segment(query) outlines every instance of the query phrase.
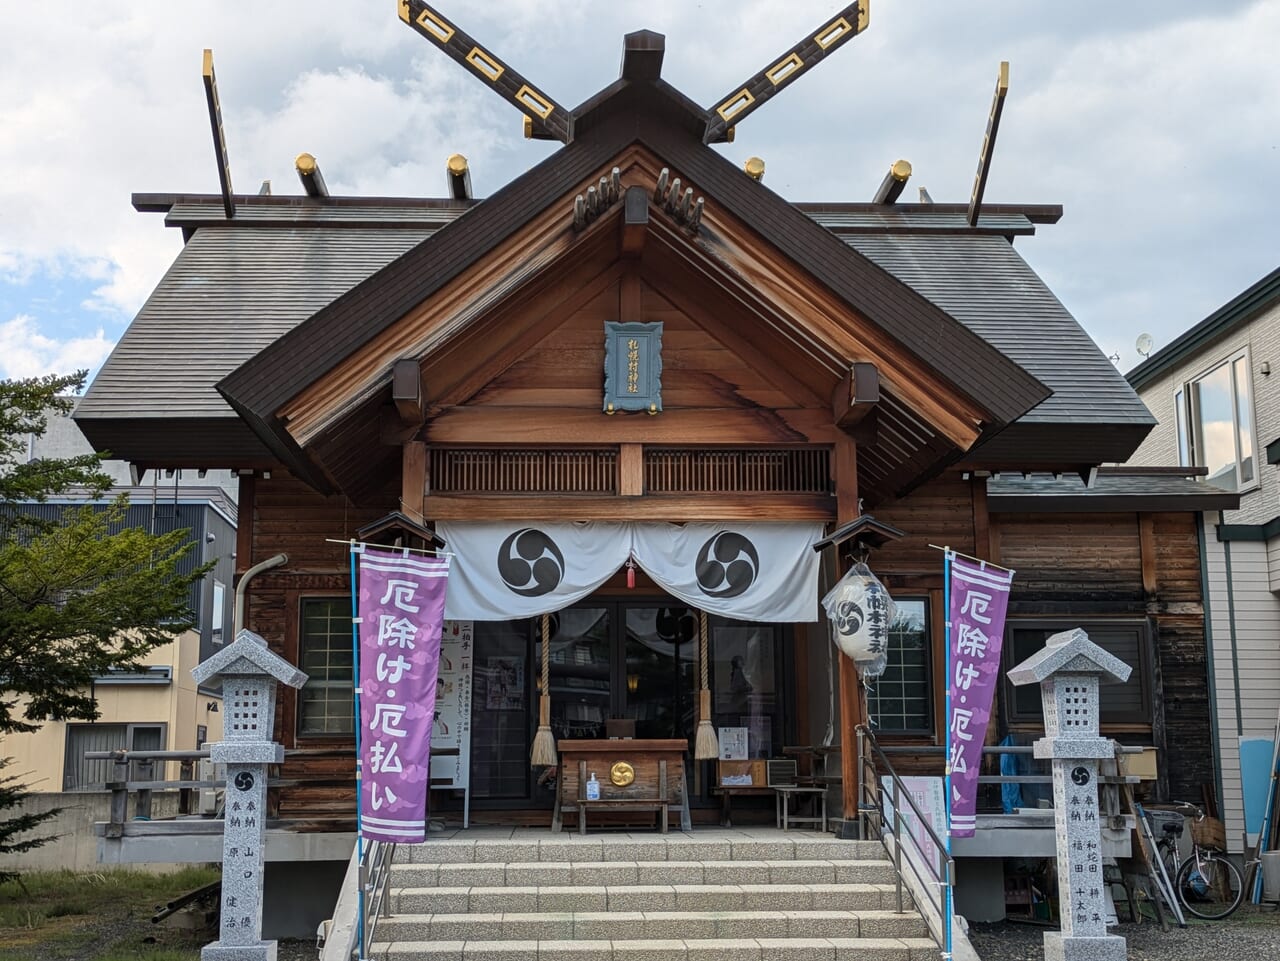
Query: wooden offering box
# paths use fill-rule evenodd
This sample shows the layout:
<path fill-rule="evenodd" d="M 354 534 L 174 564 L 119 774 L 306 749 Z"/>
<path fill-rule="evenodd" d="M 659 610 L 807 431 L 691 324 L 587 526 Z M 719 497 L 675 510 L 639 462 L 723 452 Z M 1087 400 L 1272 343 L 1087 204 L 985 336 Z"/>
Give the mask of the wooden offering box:
<path fill-rule="evenodd" d="M 588 812 L 633 811 L 656 812 L 661 830 L 666 831 L 669 808 L 675 808 L 680 813 L 682 830 L 690 827 L 685 785 L 684 756 L 689 744 L 683 739 L 589 739 L 559 741 L 560 763 L 559 785 L 552 825 L 553 831 L 560 831 L 565 813 L 575 813 L 580 833 L 585 833 Z M 587 783 L 593 774 L 600 787 L 599 800 L 587 800 Z"/>

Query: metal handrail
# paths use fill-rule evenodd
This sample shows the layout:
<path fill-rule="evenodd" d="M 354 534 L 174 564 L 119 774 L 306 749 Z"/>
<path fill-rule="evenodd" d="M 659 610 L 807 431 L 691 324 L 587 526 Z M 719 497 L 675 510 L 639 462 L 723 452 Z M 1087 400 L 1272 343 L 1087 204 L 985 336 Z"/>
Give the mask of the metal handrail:
<path fill-rule="evenodd" d="M 367 953 L 373 945 L 377 923 L 381 917 L 391 917 L 388 882 L 397 844 L 390 842 L 375 841 L 368 841 L 359 863 L 361 904 L 360 921 L 364 931 L 363 944 Z"/>
<path fill-rule="evenodd" d="M 947 892 L 955 886 L 955 861 L 942 838 L 938 835 L 925 817 L 869 728 L 861 724 L 857 729 L 861 789 L 866 803 L 859 803 L 860 818 L 873 810 L 879 822 L 879 839 L 894 862 L 896 881 L 896 911 L 903 913 L 903 846 L 905 837 L 915 847 L 915 840 L 906 829 L 904 801 L 937 850 L 937 861 L 929 866 L 930 878 L 923 877 L 918 862 L 923 862 L 924 858 L 907 858 L 908 868 L 925 891 L 938 890 L 941 896 L 936 904 L 940 921 L 944 928 L 947 922 L 943 916 Z M 888 776 L 892 793 L 892 818 L 888 818 L 884 803 L 884 792 L 881 785 L 881 776 Z M 893 849 L 889 849 L 884 828 L 888 821 L 893 839 Z M 883 773 L 877 767 L 877 760 L 883 767 Z"/>

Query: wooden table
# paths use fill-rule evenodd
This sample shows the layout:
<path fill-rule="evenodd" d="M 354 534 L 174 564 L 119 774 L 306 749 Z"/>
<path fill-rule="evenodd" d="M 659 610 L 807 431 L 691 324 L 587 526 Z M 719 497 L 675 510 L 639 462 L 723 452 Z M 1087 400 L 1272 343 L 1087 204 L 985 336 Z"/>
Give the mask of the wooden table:
<path fill-rule="evenodd" d="M 564 813 L 575 813 L 580 833 L 586 833 L 588 811 L 652 811 L 657 813 L 660 827 L 665 831 L 668 810 L 674 807 L 679 811 L 681 830 L 691 830 L 684 765 L 688 742 L 682 739 L 590 739 L 586 740 L 561 740 L 558 745 L 560 756 L 559 780 L 551 830 L 558 832 L 562 829 Z M 586 800 L 586 784 L 593 773 L 600 786 L 600 800 Z M 630 766 L 630 780 L 626 775 L 626 766 Z"/>
<path fill-rule="evenodd" d="M 711 789 L 711 794 L 721 798 L 721 812 L 720 823 L 722 827 L 732 827 L 732 798 L 739 796 L 770 796 L 774 792 L 767 786 L 766 771 L 766 763 L 764 759 L 752 760 L 717 760 L 715 768 L 715 782 Z M 724 784 L 725 776 L 740 777 L 749 775 L 750 783 Z"/>

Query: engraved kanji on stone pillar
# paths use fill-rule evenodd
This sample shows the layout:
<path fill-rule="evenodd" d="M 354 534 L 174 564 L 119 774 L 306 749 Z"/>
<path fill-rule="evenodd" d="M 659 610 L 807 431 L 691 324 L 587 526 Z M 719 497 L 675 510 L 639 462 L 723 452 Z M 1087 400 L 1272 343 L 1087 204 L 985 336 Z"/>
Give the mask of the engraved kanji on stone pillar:
<path fill-rule="evenodd" d="M 1099 736 L 1099 691 L 1101 682 L 1124 683 L 1132 668 L 1091 641 L 1085 631 L 1078 628 L 1050 636 L 1044 648 L 1008 672 L 1013 685 L 1040 684 L 1046 736 L 1034 744 L 1035 757 L 1052 761 L 1061 926 L 1060 932 L 1045 932 L 1044 958 L 1048 961 L 1122 961 L 1127 956 L 1125 939 L 1106 934 L 1106 885 L 1103 879 L 1098 783 L 1099 760 L 1115 758 L 1115 743 Z"/>
<path fill-rule="evenodd" d="M 227 765 L 224 810 L 224 846 L 219 940 L 202 948 L 201 961 L 276 961 L 276 941 L 262 941 L 263 850 L 268 765 L 282 763 L 284 749 L 272 740 L 278 682 L 299 689 L 308 676 L 269 650 L 264 639 L 248 630 L 241 630 L 233 643 L 194 669 L 193 676 L 199 685 L 221 677 L 223 694 L 224 740 L 210 746 L 210 760 Z"/>

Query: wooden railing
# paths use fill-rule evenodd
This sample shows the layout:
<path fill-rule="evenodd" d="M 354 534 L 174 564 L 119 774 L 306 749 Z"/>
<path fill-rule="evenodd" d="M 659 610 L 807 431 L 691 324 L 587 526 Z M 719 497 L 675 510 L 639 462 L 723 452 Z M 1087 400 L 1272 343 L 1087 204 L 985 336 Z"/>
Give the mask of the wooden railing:
<path fill-rule="evenodd" d="M 189 751 L 128 751 L 124 750 L 85 752 L 86 760 L 108 760 L 114 763 L 113 778 L 99 787 L 110 792 L 109 811 L 105 834 L 106 838 L 121 838 L 124 834 L 124 825 L 131 820 L 151 820 L 153 807 L 153 793 L 159 791 L 178 791 L 178 816 L 193 815 L 193 796 L 196 791 L 225 789 L 224 779 L 200 779 L 196 777 L 196 762 L 209 758 L 208 748 Z M 354 784 L 354 777 L 287 777 L 273 776 L 268 778 L 268 788 L 305 787 L 340 787 Z M 294 749 L 285 751 L 285 759 L 353 758 L 352 749 Z M 155 777 L 155 766 L 156 762 L 178 762 L 181 772 L 176 780 Z M 129 795 L 134 795 L 132 819 L 129 810 Z"/>

